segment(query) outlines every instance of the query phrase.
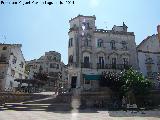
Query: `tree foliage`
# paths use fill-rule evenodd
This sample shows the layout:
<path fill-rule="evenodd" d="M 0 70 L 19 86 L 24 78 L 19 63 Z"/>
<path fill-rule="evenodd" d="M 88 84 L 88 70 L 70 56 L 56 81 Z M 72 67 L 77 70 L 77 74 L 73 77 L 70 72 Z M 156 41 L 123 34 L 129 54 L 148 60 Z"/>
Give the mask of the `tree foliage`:
<path fill-rule="evenodd" d="M 143 95 L 148 93 L 151 87 L 152 86 L 151 81 L 150 81 L 143 76 L 143 75 L 136 71 L 132 69 L 128 69 L 130 70 L 126 70 L 120 73 L 106 72 L 103 73 L 102 78 L 100 82 L 100 85 L 103 86 L 107 86 L 113 90 L 114 91 L 119 92 L 123 95 L 124 95 L 129 92 L 131 92 L 135 94 L 136 95 Z"/>
<path fill-rule="evenodd" d="M 152 84 L 150 80 L 146 79 L 143 75 L 136 71 L 132 69 L 130 69 L 128 70 L 123 72 L 122 74 L 122 78 L 125 83 L 121 88 L 124 93 L 131 91 L 136 95 L 143 95 L 148 93 L 152 86 Z"/>

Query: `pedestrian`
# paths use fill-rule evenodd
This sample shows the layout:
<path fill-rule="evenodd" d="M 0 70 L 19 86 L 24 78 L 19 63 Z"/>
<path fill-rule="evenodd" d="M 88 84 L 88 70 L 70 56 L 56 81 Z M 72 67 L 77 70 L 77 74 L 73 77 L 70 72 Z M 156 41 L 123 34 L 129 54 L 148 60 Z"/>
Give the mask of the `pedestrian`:
<path fill-rule="evenodd" d="M 122 109 L 127 112 L 127 105 L 125 96 L 123 96 L 122 101 Z"/>

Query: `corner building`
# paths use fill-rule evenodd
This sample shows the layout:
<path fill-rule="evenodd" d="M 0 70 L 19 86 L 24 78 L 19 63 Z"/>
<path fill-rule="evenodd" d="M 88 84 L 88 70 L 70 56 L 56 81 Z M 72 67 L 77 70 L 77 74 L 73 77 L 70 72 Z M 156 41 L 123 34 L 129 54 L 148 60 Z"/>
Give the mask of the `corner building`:
<path fill-rule="evenodd" d="M 100 88 L 99 83 L 100 77 L 104 71 L 119 72 L 130 67 L 133 67 L 133 69 L 138 69 L 137 56 L 136 49 L 135 36 L 133 32 L 127 32 L 127 28 L 129 28 L 124 24 L 124 22 L 122 26 L 118 26 L 114 25 L 112 29 L 112 30 L 97 29 L 95 25 L 96 16 L 88 16 L 78 15 L 78 16 L 74 18 L 69 21 L 70 25 L 70 28 L 68 34 L 69 34 L 68 51 L 68 60 L 69 84 L 71 88 L 79 88 L 82 90 L 95 90 L 99 88 Z"/>
<path fill-rule="evenodd" d="M 28 76 L 25 72 L 25 60 L 23 54 L 21 50 L 22 45 L 20 44 L 4 44 L 0 43 L 0 91 L 11 91 L 15 90 L 16 87 L 18 87 L 18 82 L 14 81 L 16 79 L 24 79 L 28 77 Z"/>

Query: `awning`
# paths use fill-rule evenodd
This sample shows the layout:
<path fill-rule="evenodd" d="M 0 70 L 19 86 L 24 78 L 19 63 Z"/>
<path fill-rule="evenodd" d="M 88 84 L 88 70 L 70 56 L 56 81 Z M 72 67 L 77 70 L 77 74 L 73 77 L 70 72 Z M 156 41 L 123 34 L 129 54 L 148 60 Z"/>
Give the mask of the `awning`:
<path fill-rule="evenodd" d="M 84 76 L 85 80 L 100 80 L 101 79 L 101 75 L 87 75 L 85 74 Z"/>

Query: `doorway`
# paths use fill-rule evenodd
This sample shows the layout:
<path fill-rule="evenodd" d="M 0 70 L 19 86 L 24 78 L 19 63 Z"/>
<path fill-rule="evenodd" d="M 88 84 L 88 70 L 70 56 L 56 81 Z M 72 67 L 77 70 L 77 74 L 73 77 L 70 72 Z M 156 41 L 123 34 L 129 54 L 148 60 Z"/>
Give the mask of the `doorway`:
<path fill-rule="evenodd" d="M 77 76 L 73 76 L 71 80 L 71 88 L 76 88 L 77 78 Z"/>

